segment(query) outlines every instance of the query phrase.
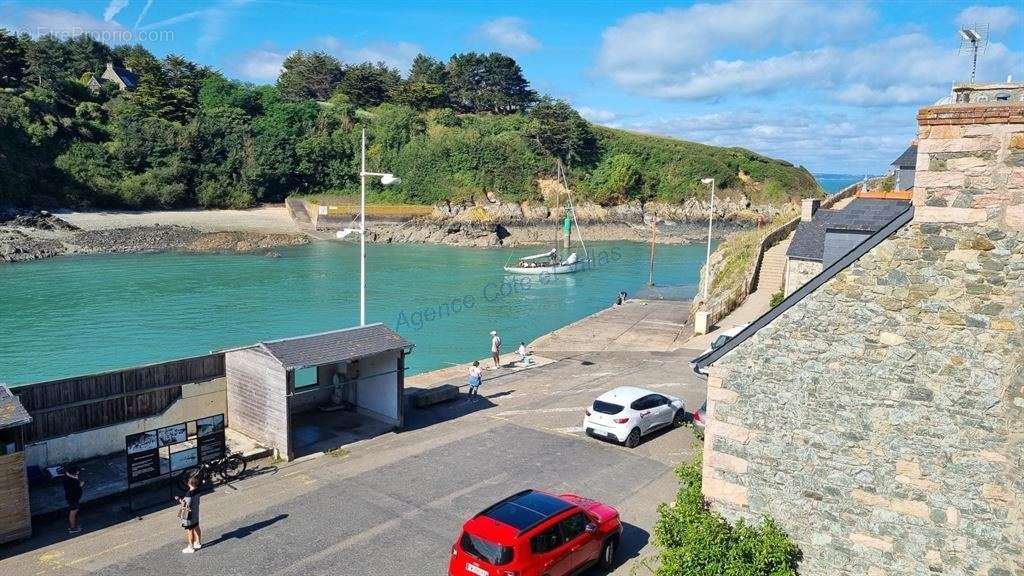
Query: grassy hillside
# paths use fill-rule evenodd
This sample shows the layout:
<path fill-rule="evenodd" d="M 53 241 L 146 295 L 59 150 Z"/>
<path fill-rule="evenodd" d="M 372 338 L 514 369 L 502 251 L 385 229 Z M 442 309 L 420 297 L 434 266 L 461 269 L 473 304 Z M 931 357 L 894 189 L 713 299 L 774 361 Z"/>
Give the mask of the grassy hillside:
<path fill-rule="evenodd" d="M 486 195 L 507 200 L 540 199 L 537 179 L 555 174 L 556 157 L 565 160 L 574 186 L 586 197 L 603 205 L 648 198 L 677 202 L 704 193 L 699 179 L 713 176 L 725 194 L 741 190 L 756 202 L 777 202 L 821 192 L 806 169 L 737 148 L 720 148 L 589 125 L 570 105 L 535 94 L 513 59 L 500 54 L 455 54 L 445 63 L 421 54 L 406 77 L 382 65 L 344 65 L 326 53 L 292 54 L 275 86 L 233 82 L 217 72 L 173 55 L 158 59 L 139 46 L 108 47 L 85 36 L 73 39 L 15 37 L 0 30 L 0 181 L 0 203 L 139 208 L 206 207 L 244 207 L 265 202 L 278 202 L 290 195 L 350 195 L 358 192 L 360 132 L 367 130 L 369 168 L 397 173 L 403 182 L 392 188 L 370 187 L 375 202 L 426 204 Z M 95 84 L 109 61 L 133 70 L 138 85 L 125 93 L 109 82 Z"/>

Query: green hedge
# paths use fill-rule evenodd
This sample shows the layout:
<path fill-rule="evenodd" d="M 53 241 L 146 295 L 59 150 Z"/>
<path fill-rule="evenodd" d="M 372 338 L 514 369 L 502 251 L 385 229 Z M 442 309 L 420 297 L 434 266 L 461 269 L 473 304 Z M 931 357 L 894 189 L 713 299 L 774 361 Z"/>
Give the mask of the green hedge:
<path fill-rule="evenodd" d="M 659 556 L 660 563 L 655 572 L 656 576 L 796 576 L 798 563 L 801 556 L 799 549 L 776 525 L 772 519 L 765 517 L 759 526 L 751 526 L 740 520 L 734 525 L 709 509 L 701 491 L 701 465 L 699 460 L 683 465 L 676 470 L 681 483 L 675 502 L 671 505 L 663 504 L 659 507 L 659 517 L 654 529 L 654 540 L 661 550 Z"/>

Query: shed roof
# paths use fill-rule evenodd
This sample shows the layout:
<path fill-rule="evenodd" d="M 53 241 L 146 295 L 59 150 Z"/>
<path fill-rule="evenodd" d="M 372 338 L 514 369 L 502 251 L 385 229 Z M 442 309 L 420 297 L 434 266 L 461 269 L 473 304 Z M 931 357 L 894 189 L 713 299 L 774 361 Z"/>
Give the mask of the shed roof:
<path fill-rule="evenodd" d="M 22 425 L 31 422 L 32 418 L 24 408 L 17 396 L 14 395 L 8 387 L 4 385 L 0 385 L 0 429 Z"/>
<path fill-rule="evenodd" d="M 916 168 L 916 163 L 918 151 L 918 147 L 917 144 L 911 144 L 898 158 L 893 161 L 891 165 L 900 168 L 904 167 L 911 168 Z"/>
<path fill-rule="evenodd" d="M 826 230 L 856 231 L 870 233 L 878 231 L 907 209 L 909 203 L 901 200 L 889 200 L 856 198 L 841 210 L 818 210 L 810 222 L 799 222 L 787 251 L 787 257 L 818 262 L 823 260 Z"/>
<path fill-rule="evenodd" d="M 273 356 L 287 369 L 294 369 L 341 362 L 389 351 L 410 348 L 414 345 L 385 325 L 379 323 L 369 325 L 305 336 L 261 342 L 257 345 Z"/>

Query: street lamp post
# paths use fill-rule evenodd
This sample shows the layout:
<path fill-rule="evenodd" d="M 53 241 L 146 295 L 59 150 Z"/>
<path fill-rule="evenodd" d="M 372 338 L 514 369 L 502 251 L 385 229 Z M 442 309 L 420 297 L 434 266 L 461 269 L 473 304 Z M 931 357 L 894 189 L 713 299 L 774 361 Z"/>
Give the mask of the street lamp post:
<path fill-rule="evenodd" d="M 363 128 L 361 135 L 361 157 L 360 180 L 361 189 L 360 200 L 360 225 L 358 229 L 346 228 L 337 232 L 336 236 L 340 239 L 345 237 L 352 233 L 358 233 L 360 237 L 360 326 L 364 326 L 366 322 L 365 306 L 366 302 L 365 291 L 366 284 L 365 267 L 366 262 L 365 253 L 365 221 L 366 177 L 379 177 L 384 186 L 401 183 L 399 178 L 390 173 L 366 172 L 366 132 Z"/>
<path fill-rule="evenodd" d="M 710 196 L 709 219 L 708 230 L 707 253 L 705 266 L 704 305 L 706 310 L 709 293 L 710 281 L 710 255 L 711 249 L 712 227 L 714 205 L 715 183 L 715 178 L 703 178 L 700 183 L 710 185 Z"/>

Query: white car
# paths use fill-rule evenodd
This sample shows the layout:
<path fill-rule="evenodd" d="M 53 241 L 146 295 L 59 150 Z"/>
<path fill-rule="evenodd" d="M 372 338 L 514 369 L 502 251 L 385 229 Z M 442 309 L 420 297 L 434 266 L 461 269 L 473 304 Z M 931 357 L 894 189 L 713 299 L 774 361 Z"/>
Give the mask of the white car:
<path fill-rule="evenodd" d="M 704 356 L 721 347 L 724 345 L 736 336 L 743 330 L 751 324 L 747 323 L 723 331 L 718 335 L 716 339 L 712 341 L 708 349 L 701 353 L 698 357 Z M 695 371 L 707 377 L 708 372 L 706 368 L 695 367 Z"/>
<path fill-rule="evenodd" d="M 642 436 L 664 427 L 682 425 L 685 417 L 685 406 L 681 399 L 636 387 L 622 386 L 600 395 L 586 411 L 583 421 L 583 428 L 588 435 L 617 441 L 630 448 L 636 447 L 640 442 Z"/>

